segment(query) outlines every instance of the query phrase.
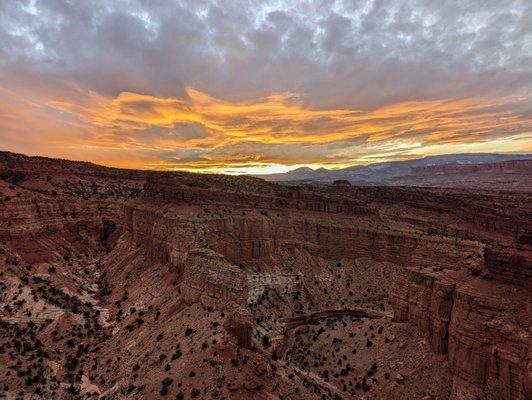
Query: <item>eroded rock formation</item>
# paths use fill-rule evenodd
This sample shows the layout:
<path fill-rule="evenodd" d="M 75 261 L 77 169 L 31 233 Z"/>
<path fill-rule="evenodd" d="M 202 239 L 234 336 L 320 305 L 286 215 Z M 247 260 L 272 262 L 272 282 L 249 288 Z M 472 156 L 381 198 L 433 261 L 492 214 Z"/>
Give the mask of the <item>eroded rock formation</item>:
<path fill-rule="evenodd" d="M 530 316 L 532 204 L 530 193 L 409 188 L 361 187 L 338 184 L 320 188 L 279 186 L 255 178 L 175 173 L 147 173 L 109 169 L 88 164 L 2 154 L 0 166 L 0 237 L 1 307 L 0 363 L 13 358 L 20 361 L 1 372 L 0 398 L 21 392 L 56 398 L 152 398 L 183 395 L 187 398 L 357 398 L 364 395 L 387 399 L 434 398 L 472 399 L 494 381 L 505 399 L 525 399 L 531 396 Z"/>

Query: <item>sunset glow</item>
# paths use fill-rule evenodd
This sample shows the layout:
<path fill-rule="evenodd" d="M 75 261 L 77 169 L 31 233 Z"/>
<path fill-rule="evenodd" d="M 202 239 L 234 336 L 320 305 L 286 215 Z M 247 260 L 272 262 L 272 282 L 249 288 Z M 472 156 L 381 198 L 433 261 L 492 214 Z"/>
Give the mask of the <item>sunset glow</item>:
<path fill-rule="evenodd" d="M 317 3 L 299 10 L 282 2 L 276 8 L 259 4 L 248 9 L 229 2 L 224 12 L 208 1 L 202 7 L 179 3 L 157 7 L 140 4 L 127 8 L 98 10 L 97 5 L 61 6 L 45 2 L 30 2 L 31 6 L 16 3 L 0 5 L 6 34 L 0 46 L 3 59 L 0 63 L 0 141 L 2 150 L 90 161 L 112 166 L 148 169 L 183 169 L 203 172 L 254 173 L 284 172 L 299 166 L 338 168 L 352 165 L 457 152 L 523 152 L 532 150 L 530 43 L 515 32 L 489 50 L 481 47 L 488 29 L 483 18 L 496 19 L 505 14 L 517 24 L 526 24 L 524 10 L 519 1 L 509 11 L 494 4 L 483 11 L 470 9 L 453 30 L 438 32 L 437 25 L 456 11 L 444 6 L 439 14 L 419 4 L 409 15 L 394 14 L 395 7 L 381 11 L 375 3 L 358 9 L 339 1 L 325 16 Z M 380 10 L 383 30 L 391 35 L 380 39 L 362 34 L 364 27 Z M 439 55 L 421 46 L 428 36 L 437 37 L 445 46 Z M 505 24 L 491 24 L 493 40 L 509 28 Z M 239 19 L 242 32 L 225 31 L 225 25 Z M 170 19 L 164 14 L 186 13 L 190 21 Z M 345 31 L 335 32 L 334 17 L 346 23 Z M 56 19 L 61 21 L 53 31 L 42 24 Z M 302 30 L 320 29 L 308 37 L 300 37 Z M 93 15 L 93 21 L 78 20 L 80 13 Z M 400 17 L 409 21 L 412 26 L 398 27 Z M 500 56 L 496 61 L 487 56 L 496 48 Z M 69 31 L 63 44 L 53 39 Z M 388 50 L 372 47 L 375 40 Z M 211 47 L 203 50 L 202 43 L 209 42 Z M 416 24 L 425 28 L 416 34 Z"/>

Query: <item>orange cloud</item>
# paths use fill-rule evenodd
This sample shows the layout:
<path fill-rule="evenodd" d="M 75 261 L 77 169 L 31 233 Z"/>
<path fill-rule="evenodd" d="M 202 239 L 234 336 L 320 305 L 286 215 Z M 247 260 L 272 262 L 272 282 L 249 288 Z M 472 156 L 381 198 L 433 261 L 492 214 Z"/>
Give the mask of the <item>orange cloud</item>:
<path fill-rule="evenodd" d="M 31 121 L 32 129 L 42 129 L 50 124 L 39 124 L 39 119 L 52 120 L 52 127 L 60 127 L 59 137 L 68 138 L 68 146 L 74 149 L 68 153 L 97 155 L 95 160 L 111 165 L 157 168 L 180 168 L 206 170 L 234 168 L 258 168 L 276 165 L 310 164 L 337 167 L 364 161 L 377 155 L 392 158 L 424 155 L 424 148 L 462 146 L 473 145 L 484 142 L 513 138 L 513 146 L 530 146 L 531 120 L 519 112 L 527 100 L 522 98 L 501 98 L 497 100 L 478 98 L 407 102 L 395 104 L 373 110 L 317 109 L 307 108 L 297 95 L 288 93 L 275 93 L 266 97 L 242 102 L 231 102 L 216 98 L 189 86 L 185 98 L 165 98 L 130 92 L 123 92 L 112 98 L 69 85 L 77 95 L 32 102 L 25 112 L 15 111 Z M 58 115 L 43 115 L 42 107 L 52 110 Z"/>

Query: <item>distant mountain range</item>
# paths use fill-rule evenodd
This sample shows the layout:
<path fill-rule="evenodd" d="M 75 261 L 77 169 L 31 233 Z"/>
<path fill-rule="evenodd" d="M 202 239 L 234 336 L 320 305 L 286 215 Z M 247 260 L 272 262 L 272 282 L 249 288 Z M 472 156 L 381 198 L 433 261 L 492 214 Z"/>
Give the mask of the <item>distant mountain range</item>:
<path fill-rule="evenodd" d="M 307 167 L 300 168 L 284 173 L 261 175 L 254 175 L 269 181 L 280 182 L 288 184 L 327 184 L 340 180 L 344 180 L 356 185 L 432 186 L 437 187 L 479 187 L 509 189 L 515 189 L 532 188 L 532 154 L 508 154 L 475 153 L 471 154 L 455 154 L 426 157 L 412 160 L 385 162 L 334 170 L 322 168 L 314 170 Z"/>

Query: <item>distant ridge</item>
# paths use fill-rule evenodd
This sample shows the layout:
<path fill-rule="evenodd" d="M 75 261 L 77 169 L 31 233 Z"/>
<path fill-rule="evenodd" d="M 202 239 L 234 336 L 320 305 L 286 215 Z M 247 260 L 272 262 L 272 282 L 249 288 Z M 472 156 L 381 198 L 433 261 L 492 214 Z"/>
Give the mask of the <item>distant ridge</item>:
<path fill-rule="evenodd" d="M 301 167 L 285 173 L 254 175 L 244 175 L 287 185 L 329 185 L 336 181 L 344 181 L 356 186 L 401 186 L 455 188 L 475 188 L 491 190 L 532 191 L 532 154 L 511 154 L 473 153 L 471 154 L 455 154 L 426 157 L 412 160 L 376 163 L 363 166 L 355 166 L 337 170 L 321 168 L 314 170 L 308 167 Z M 36 156 L 29 156 L 0 150 L 0 176 L 5 169 L 23 171 L 38 168 L 53 171 L 62 170 L 78 174 L 92 174 L 96 172 L 110 176 L 127 174 L 136 179 L 143 179 L 148 175 L 158 171 L 128 169 L 107 167 L 85 161 L 74 161 Z M 173 171 L 174 173 L 196 175 L 208 178 L 219 174 L 196 174 L 184 171 Z"/>
<path fill-rule="evenodd" d="M 478 187 L 522 190 L 532 187 L 532 154 L 467 153 L 432 156 L 412 160 L 375 163 L 363 166 L 354 166 L 336 170 L 330 170 L 323 168 L 313 170 L 307 167 L 303 167 L 284 173 L 261 175 L 254 175 L 266 180 L 291 184 L 329 184 L 338 180 L 344 180 L 356 185 L 430 186 L 437 187 Z"/>

